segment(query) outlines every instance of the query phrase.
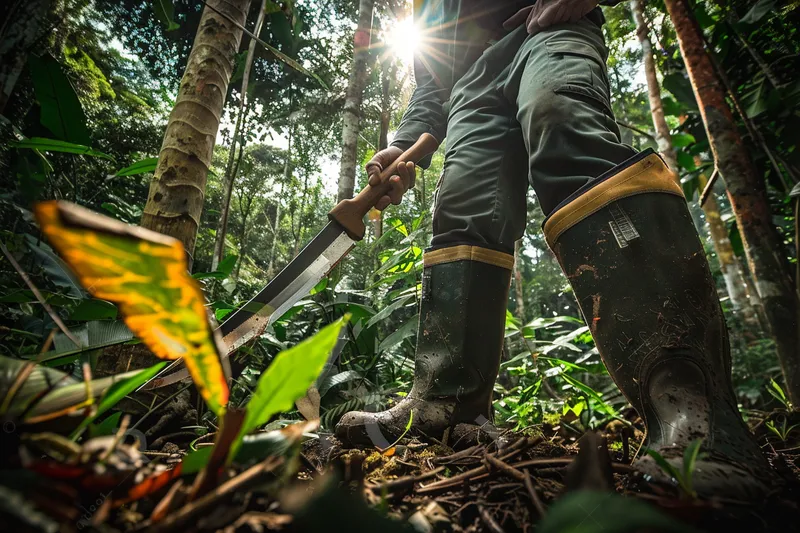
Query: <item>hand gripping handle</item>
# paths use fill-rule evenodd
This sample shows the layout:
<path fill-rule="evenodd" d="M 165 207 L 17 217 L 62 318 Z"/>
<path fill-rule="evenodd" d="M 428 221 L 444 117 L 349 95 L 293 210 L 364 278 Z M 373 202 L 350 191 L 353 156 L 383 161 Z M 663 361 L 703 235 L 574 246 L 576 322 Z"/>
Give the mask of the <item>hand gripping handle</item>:
<path fill-rule="evenodd" d="M 390 177 L 396 174 L 398 163 L 412 161 L 416 163 L 437 150 L 439 143 L 431 134 L 423 133 L 415 144 L 403 153 L 387 168 L 380 173 L 380 184 L 374 187 L 367 185 L 355 198 L 342 200 L 329 212 L 329 217 L 338 222 L 351 238 L 358 241 L 363 239 L 366 229 L 363 218 L 378 201 L 391 190 Z"/>

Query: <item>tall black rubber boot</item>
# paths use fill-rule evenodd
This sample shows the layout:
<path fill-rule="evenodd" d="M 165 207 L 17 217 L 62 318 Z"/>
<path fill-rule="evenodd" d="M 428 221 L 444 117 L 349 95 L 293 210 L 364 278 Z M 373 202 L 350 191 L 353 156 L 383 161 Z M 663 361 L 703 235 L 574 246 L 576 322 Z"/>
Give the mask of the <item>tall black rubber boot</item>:
<path fill-rule="evenodd" d="M 389 410 L 375 413 L 363 412 L 348 412 L 336 427 L 336 436 L 346 445 L 368 445 L 386 447 L 404 432 L 413 411 L 413 420 L 410 434 L 419 434 L 440 438 L 446 429 L 461 423 L 482 425 L 492 420 L 492 393 L 499 366 L 504 335 L 506 311 L 513 259 L 511 255 L 475 246 L 461 245 L 427 251 L 424 257 L 425 263 L 413 386 L 409 395 Z"/>
<path fill-rule="evenodd" d="M 703 439 L 702 450 L 709 455 L 697 463 L 692 480 L 698 495 L 750 500 L 762 497 L 768 491 L 769 465 L 739 414 L 731 381 L 731 364 L 728 335 L 712 276 L 681 189 L 672 173 L 657 154 L 647 150 L 583 187 L 557 207 L 544 223 L 545 236 L 569 280 L 603 360 L 611 376 L 646 423 L 647 445 L 681 470 L 684 449 L 695 439 Z M 647 454 L 634 464 L 655 481 L 672 482 Z"/>

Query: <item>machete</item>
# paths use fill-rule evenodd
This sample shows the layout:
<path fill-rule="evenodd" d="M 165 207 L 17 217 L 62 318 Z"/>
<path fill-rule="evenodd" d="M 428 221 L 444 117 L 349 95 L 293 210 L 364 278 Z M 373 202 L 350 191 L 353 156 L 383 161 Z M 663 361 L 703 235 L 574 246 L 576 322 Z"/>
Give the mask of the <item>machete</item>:
<path fill-rule="evenodd" d="M 218 328 L 218 333 L 221 337 L 221 355 L 224 359 L 241 346 L 262 334 L 272 321 L 280 317 L 327 275 L 336 265 L 364 236 L 366 229 L 363 218 L 390 189 L 389 178 L 396 173 L 397 163 L 410 161 L 417 162 L 436 151 L 439 143 L 432 135 L 425 133 L 393 163 L 381 172 L 381 184 L 375 187 L 368 185 L 354 198 L 342 200 L 329 213 L 329 222 L 277 276 L 253 298 L 230 315 Z M 149 390 L 166 386 L 190 377 L 186 368 L 179 369 L 180 360 L 176 360 L 137 390 Z"/>

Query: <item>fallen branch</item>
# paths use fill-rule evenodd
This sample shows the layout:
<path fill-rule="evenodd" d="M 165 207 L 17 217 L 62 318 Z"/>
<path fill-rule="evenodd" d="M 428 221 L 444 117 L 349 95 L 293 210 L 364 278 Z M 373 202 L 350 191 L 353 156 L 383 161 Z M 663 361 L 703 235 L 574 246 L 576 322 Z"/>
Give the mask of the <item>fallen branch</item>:
<path fill-rule="evenodd" d="M 529 473 L 521 471 L 509 465 L 500 459 L 487 454 L 485 460 L 494 467 L 513 478 L 522 481 L 540 517 L 544 516 L 546 512 L 545 508 L 534 487 L 533 486 L 531 477 Z"/>

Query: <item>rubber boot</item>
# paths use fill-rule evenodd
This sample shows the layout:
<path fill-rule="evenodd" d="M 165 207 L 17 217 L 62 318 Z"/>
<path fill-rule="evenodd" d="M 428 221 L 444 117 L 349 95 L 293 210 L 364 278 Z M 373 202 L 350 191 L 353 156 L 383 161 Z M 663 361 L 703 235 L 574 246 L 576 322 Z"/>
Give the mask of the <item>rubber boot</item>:
<path fill-rule="evenodd" d="M 770 467 L 740 416 L 731 381 L 731 362 L 727 331 L 712 275 L 681 189 L 672 173 L 657 154 L 649 149 L 594 180 L 561 203 L 544 222 L 545 237 L 570 282 L 602 358 L 612 378 L 643 419 L 647 429 L 646 447 L 657 452 L 681 472 L 685 448 L 696 439 L 703 439 L 702 450 L 708 454 L 697 462 L 691 479 L 697 495 L 742 500 L 761 498 L 768 490 Z M 676 484 L 648 454 L 635 463 L 648 480 Z"/>
<path fill-rule="evenodd" d="M 346 445 L 365 445 L 386 447 L 403 434 L 411 418 L 411 434 L 440 438 L 446 429 L 461 423 L 482 425 L 492 420 L 492 393 L 499 366 L 504 335 L 507 301 L 514 256 L 468 244 L 426 251 L 424 258 L 424 268 L 413 386 L 408 396 L 389 410 L 375 413 L 363 412 L 348 412 L 336 427 L 336 436 Z"/>

